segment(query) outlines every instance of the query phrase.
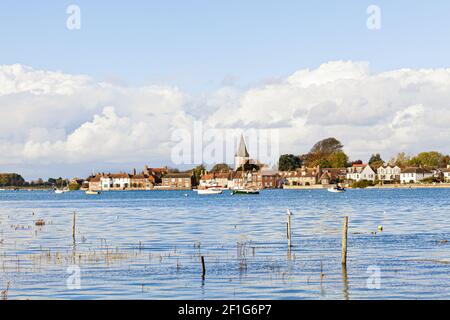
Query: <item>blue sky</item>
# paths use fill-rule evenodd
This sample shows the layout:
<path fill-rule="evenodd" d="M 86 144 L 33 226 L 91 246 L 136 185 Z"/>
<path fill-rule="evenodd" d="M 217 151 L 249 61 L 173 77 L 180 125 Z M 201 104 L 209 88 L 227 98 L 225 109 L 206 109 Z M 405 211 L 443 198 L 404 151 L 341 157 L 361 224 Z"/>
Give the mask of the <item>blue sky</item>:
<path fill-rule="evenodd" d="M 403 1 L 274 1 L 235 0 L 219 1 L 204 0 L 182 1 L 18 1 L 2 0 L 0 4 L 0 35 L 1 39 L 0 64 L 20 63 L 42 69 L 87 74 L 98 80 L 112 80 L 131 85 L 158 83 L 176 85 L 192 92 L 207 91 L 221 86 L 223 82 L 232 80 L 236 84 L 244 86 L 275 77 L 285 76 L 301 68 L 314 68 L 326 61 L 335 60 L 370 61 L 372 70 L 377 71 L 408 67 L 418 68 L 447 66 L 449 50 L 448 33 L 450 29 L 450 1 L 421 2 Z M 379 5 L 382 11 L 382 30 L 372 32 L 366 28 L 366 8 L 371 4 Z M 82 10 L 82 28 L 78 31 L 67 31 L 65 24 L 67 18 L 66 9 L 69 4 L 77 4 Z"/>

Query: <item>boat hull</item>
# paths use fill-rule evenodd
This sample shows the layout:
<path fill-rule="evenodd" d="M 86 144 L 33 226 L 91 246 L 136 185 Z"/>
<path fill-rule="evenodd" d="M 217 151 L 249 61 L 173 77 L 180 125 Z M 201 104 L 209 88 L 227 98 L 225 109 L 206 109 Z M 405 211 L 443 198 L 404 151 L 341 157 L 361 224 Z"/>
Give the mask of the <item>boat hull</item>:
<path fill-rule="evenodd" d="M 334 188 L 330 188 L 329 187 L 328 192 L 335 193 L 341 193 L 345 192 L 345 189 L 338 189 Z"/>
<path fill-rule="evenodd" d="M 260 193 L 258 190 L 233 190 L 232 194 L 235 195 L 256 195 Z"/>
<path fill-rule="evenodd" d="M 101 193 L 97 191 L 86 191 L 85 194 L 88 195 L 98 195 Z"/>
<path fill-rule="evenodd" d="M 200 189 L 198 190 L 197 191 L 198 195 L 216 195 L 221 194 L 224 192 L 220 189 L 203 189 L 205 190 Z"/>

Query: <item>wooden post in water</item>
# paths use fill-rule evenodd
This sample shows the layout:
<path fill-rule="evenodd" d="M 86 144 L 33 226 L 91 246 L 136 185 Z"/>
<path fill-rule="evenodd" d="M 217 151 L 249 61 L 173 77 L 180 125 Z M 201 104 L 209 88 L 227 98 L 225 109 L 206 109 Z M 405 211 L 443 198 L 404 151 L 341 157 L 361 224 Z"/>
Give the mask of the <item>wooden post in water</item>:
<path fill-rule="evenodd" d="M 206 272 L 205 263 L 204 256 L 201 256 L 202 272 L 202 277 L 204 280 Z"/>
<path fill-rule="evenodd" d="M 75 243 L 76 235 L 76 212 L 74 212 L 73 215 L 73 225 L 72 234 L 74 243 Z"/>
<path fill-rule="evenodd" d="M 345 218 L 344 216 L 344 221 L 342 231 L 342 265 L 346 265 L 347 261 L 347 244 L 348 226 L 348 216 L 346 216 Z"/>
<path fill-rule="evenodd" d="M 288 216 L 287 228 L 287 232 L 288 246 L 290 248 L 292 247 L 291 236 L 292 238 L 291 227 L 291 219 L 292 213 L 288 208 L 287 212 Z"/>

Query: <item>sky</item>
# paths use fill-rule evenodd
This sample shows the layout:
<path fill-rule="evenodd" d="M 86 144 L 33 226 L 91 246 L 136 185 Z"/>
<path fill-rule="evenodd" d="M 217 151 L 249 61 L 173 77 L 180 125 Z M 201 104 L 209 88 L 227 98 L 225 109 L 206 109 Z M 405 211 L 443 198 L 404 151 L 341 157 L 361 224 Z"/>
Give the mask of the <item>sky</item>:
<path fill-rule="evenodd" d="M 448 136 L 450 81 L 450 41 L 450 1 L 421 2 L 403 1 L 209 1 L 18 1 L 0 0 L 0 152 L 0 171 L 21 173 L 28 179 L 53 176 L 86 176 L 93 171 L 130 170 L 135 166 L 173 164 L 171 133 L 178 129 L 192 130 L 193 121 L 201 121 L 208 127 L 234 129 L 238 128 L 277 129 L 280 133 L 280 152 L 306 153 L 315 141 L 332 135 L 340 139 L 351 158 L 367 160 L 372 153 L 379 152 L 386 159 L 401 151 L 409 153 L 434 149 L 449 154 Z M 70 30 L 66 27 L 68 6 L 73 4 L 81 8 L 80 30 Z M 381 11 L 380 30 L 372 30 L 367 27 L 367 7 L 377 5 Z"/>

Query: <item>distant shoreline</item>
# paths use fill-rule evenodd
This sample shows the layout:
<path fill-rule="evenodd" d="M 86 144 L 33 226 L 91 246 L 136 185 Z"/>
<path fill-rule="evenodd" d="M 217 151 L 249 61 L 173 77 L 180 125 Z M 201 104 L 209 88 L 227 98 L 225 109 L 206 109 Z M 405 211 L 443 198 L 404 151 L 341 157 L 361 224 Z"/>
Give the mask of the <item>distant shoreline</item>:
<path fill-rule="evenodd" d="M 382 185 L 370 186 L 366 188 L 357 188 L 347 187 L 347 189 L 446 189 L 450 188 L 450 183 L 440 183 L 438 184 L 390 184 Z M 335 185 L 312 185 L 310 186 L 285 186 L 282 188 L 269 188 L 263 190 L 325 190 Z M 52 191 L 52 188 L 34 187 L 3 187 L 5 188 L 0 188 L 0 190 L 5 191 Z M 144 190 L 105 190 L 100 192 L 121 191 L 119 192 L 140 191 L 191 191 L 195 189 L 177 189 L 155 188 L 156 189 Z M 87 190 L 78 190 L 83 192 Z"/>
<path fill-rule="evenodd" d="M 450 183 L 441 183 L 437 184 L 390 184 L 382 185 L 370 186 L 364 189 L 437 189 L 450 188 Z M 325 190 L 335 185 L 313 185 L 311 186 L 284 186 L 284 190 Z M 361 188 L 355 188 L 349 187 L 346 189 L 363 189 Z"/>

